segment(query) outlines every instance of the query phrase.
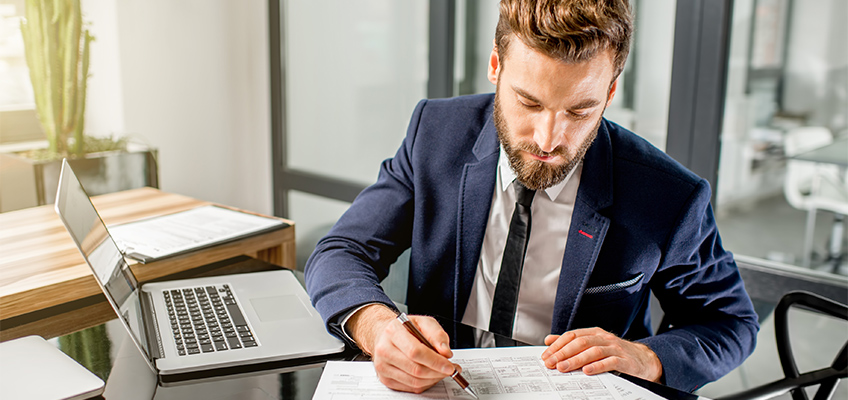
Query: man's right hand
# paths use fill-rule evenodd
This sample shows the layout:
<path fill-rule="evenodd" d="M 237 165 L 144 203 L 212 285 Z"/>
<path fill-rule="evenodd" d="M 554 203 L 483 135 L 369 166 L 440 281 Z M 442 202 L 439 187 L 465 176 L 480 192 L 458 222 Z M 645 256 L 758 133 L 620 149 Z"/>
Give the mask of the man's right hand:
<path fill-rule="evenodd" d="M 453 364 L 447 359 L 453 356 L 449 346 L 449 337 L 436 320 L 430 317 L 412 315 L 408 317 L 438 351 L 438 354 L 419 341 L 397 320 L 396 312 L 381 304 L 374 304 L 363 308 L 352 315 L 347 322 L 346 329 L 364 352 L 371 355 L 378 377 L 383 384 L 392 389 L 407 392 L 421 393 L 453 373 L 455 368 L 459 371 L 459 366 Z"/>

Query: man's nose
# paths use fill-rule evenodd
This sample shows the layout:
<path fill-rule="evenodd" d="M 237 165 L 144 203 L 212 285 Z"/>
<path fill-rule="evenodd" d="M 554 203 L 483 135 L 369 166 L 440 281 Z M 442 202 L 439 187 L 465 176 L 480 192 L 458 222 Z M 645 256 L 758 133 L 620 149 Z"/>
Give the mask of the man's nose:
<path fill-rule="evenodd" d="M 558 147 L 563 144 L 564 139 L 567 126 L 567 120 L 566 115 L 561 111 L 556 113 L 545 113 L 539 118 L 534 131 L 534 140 L 537 145 L 542 151 L 547 153 L 551 152 Z"/>

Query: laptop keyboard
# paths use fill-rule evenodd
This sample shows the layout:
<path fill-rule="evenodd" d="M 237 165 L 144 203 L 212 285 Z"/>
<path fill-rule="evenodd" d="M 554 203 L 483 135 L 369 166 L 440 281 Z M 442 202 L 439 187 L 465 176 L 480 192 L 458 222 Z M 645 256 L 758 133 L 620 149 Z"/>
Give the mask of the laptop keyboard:
<path fill-rule="evenodd" d="M 223 285 L 167 290 L 162 292 L 167 306 L 171 327 L 177 350 L 180 356 L 231 350 L 258 346 L 256 341 L 228 284 Z"/>

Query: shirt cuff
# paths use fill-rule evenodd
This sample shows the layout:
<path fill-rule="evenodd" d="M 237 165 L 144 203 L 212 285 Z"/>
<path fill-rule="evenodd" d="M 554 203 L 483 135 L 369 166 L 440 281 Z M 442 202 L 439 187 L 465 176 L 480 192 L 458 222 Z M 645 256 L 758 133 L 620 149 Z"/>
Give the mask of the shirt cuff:
<path fill-rule="evenodd" d="M 375 304 L 384 304 L 377 302 L 373 302 L 371 303 L 367 303 L 359 306 L 346 313 L 341 315 L 339 319 L 340 319 L 339 327 L 342 334 L 344 335 L 345 339 L 358 346 L 358 345 L 352 337 L 348 332 L 346 328 L 346 324 L 351 317 L 353 315 L 360 310 L 368 306 Z"/>

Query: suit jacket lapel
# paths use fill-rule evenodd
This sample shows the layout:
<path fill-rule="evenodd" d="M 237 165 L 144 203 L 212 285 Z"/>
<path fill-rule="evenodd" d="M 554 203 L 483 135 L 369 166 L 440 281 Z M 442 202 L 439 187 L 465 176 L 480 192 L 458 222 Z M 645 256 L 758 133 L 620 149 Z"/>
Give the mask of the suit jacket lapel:
<path fill-rule="evenodd" d="M 584 158 L 583 170 L 576 200 L 564 255 L 555 302 L 551 333 L 560 334 L 570 329 L 575 313 L 592 272 L 610 223 L 609 219 L 598 212 L 612 203 L 612 149 L 605 119 L 599 128 L 597 137 Z"/>
<path fill-rule="evenodd" d="M 555 303 L 552 333 L 561 334 L 569 329 L 603 243 L 610 221 L 598 212 L 612 203 L 612 149 L 606 119 L 600 125 L 597 137 L 584 158 L 584 164 L 561 270 Z M 478 162 L 465 164 L 460 184 L 459 213 L 457 224 L 457 261 L 454 294 L 454 320 L 460 320 L 468 303 L 478 263 L 495 185 L 499 147 L 495 127 L 490 116 L 472 150 Z"/>
<path fill-rule="evenodd" d="M 457 221 L 457 253 L 458 251 L 454 292 L 456 296 L 454 300 L 454 319 L 458 321 L 462 318 L 469 299 L 480 255 L 482 243 L 486 228 L 495 185 L 499 148 L 496 131 L 491 116 L 491 111 L 490 116 L 482 129 L 473 149 L 473 153 L 477 158 L 477 162 L 469 163 L 464 166 L 460 183 L 459 213 Z"/>

